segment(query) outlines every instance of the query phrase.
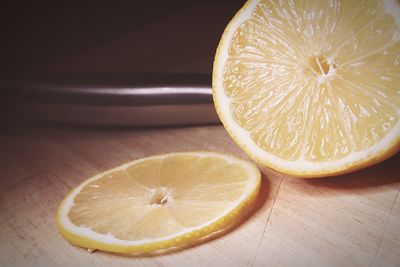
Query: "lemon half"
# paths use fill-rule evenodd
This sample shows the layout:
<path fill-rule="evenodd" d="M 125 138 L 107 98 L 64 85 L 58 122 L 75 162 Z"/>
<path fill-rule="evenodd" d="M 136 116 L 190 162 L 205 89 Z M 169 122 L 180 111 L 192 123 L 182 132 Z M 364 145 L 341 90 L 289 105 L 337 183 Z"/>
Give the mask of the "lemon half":
<path fill-rule="evenodd" d="M 400 150 L 400 3 L 393 0 L 333 0 L 325 1 L 315 0 L 295 1 L 252 0 L 247 2 L 231 21 L 224 32 L 216 53 L 213 72 L 213 98 L 218 115 L 231 137 L 257 162 L 284 173 L 304 177 L 317 177 L 349 172 L 382 161 Z"/>

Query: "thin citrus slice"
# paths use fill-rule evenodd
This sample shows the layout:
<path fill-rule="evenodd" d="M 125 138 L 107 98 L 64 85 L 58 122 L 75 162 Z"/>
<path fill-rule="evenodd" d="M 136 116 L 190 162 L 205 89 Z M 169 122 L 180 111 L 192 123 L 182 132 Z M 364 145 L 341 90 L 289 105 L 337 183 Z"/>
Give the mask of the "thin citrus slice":
<path fill-rule="evenodd" d="M 279 171 L 297 176 L 308 177 L 324 176 L 348 172 L 382 161 L 399 151 L 400 143 L 400 3 L 393 0 L 331 0 L 327 1 L 313 0 L 297 1 L 249 0 L 227 26 L 216 53 L 213 72 L 213 95 L 216 109 L 228 133 L 251 157 L 262 164 Z"/>
<path fill-rule="evenodd" d="M 120 253 L 138 254 L 151 253 L 161 253 L 192 245 L 199 241 L 227 229 L 240 219 L 250 208 L 258 192 L 260 184 L 260 173 L 254 164 L 223 154 L 208 152 L 186 152 L 161 155 L 136 160 L 88 179 L 71 191 L 60 204 L 57 213 L 57 222 L 59 230 L 63 237 L 72 243 L 82 247 Z"/>

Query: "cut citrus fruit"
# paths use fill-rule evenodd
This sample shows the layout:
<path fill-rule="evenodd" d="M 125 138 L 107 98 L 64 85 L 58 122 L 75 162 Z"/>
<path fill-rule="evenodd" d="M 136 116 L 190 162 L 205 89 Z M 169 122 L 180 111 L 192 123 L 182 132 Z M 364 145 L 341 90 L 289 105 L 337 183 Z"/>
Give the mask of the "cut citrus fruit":
<path fill-rule="evenodd" d="M 71 243 L 91 250 L 96 249 L 113 252 L 135 254 L 154 253 L 163 253 L 190 245 L 228 229 L 248 211 L 258 192 L 260 184 L 260 173 L 254 164 L 223 154 L 208 152 L 185 152 L 160 155 L 136 160 L 88 179 L 71 191 L 60 204 L 57 213 L 57 222 L 60 233 Z"/>
<path fill-rule="evenodd" d="M 215 106 L 221 120 L 231 137 L 255 160 L 266 166 L 295 176 L 316 177 L 349 172 L 382 161 L 400 150 L 400 4 L 393 0 L 361 0 L 357 1 L 341 0 L 322 1 L 318 0 L 289 1 L 257 0 L 247 2 L 228 25 L 222 37 L 216 53 L 213 72 L 213 95 Z"/>

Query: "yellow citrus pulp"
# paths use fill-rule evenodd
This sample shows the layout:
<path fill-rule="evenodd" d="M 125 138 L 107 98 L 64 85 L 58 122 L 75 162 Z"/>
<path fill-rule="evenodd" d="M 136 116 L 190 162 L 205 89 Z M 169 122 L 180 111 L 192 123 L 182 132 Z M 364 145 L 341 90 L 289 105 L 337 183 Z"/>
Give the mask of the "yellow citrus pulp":
<path fill-rule="evenodd" d="M 213 95 L 216 109 L 228 133 L 253 159 L 266 166 L 295 176 L 308 177 L 324 176 L 349 172 L 382 161 L 400 150 L 400 3 L 393 0 L 311 0 L 297 1 L 251 0 L 239 11 L 226 28 L 216 53 L 213 72 Z"/>
<path fill-rule="evenodd" d="M 222 154 L 210 152 L 186 152 L 161 155 L 136 160 L 88 179 L 71 191 L 60 204 L 57 213 L 57 222 L 59 230 L 63 237 L 72 243 L 82 247 L 120 253 L 140 254 L 151 253 L 163 253 L 196 243 L 227 229 L 241 218 L 249 210 L 260 188 L 260 173 L 255 165 L 246 161 Z"/>

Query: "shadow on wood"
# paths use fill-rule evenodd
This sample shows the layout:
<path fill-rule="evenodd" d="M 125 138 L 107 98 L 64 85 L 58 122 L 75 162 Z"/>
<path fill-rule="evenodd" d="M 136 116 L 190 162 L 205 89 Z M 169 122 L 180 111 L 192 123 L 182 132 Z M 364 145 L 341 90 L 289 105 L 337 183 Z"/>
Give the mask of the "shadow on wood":
<path fill-rule="evenodd" d="M 347 191 L 358 192 L 362 192 L 400 182 L 400 154 L 398 154 L 380 163 L 361 170 L 356 171 L 352 173 L 336 176 L 324 178 L 306 179 L 302 180 L 303 183 L 309 185 L 316 187 L 328 188 L 343 192 Z"/>

